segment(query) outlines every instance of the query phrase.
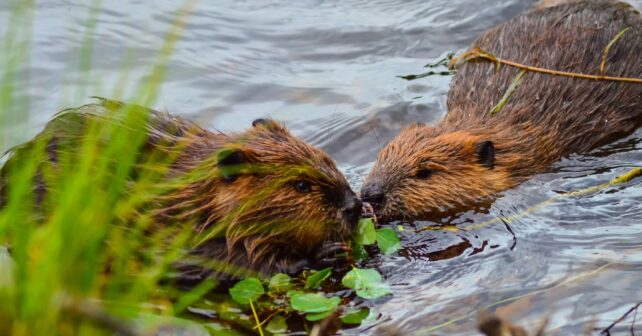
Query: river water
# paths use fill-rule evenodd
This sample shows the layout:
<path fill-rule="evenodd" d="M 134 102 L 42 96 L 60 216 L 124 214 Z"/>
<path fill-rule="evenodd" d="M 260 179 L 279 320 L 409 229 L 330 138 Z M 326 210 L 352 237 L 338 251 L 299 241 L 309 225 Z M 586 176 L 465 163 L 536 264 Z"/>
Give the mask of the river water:
<path fill-rule="evenodd" d="M 241 1 L 221 0 L 197 2 L 171 57 L 155 108 L 196 120 L 207 128 L 225 131 L 246 129 L 254 118 L 269 116 L 285 122 L 293 132 L 330 153 L 357 191 L 379 148 L 404 126 L 415 122 L 436 123 L 444 114 L 450 76 L 434 76 L 408 82 L 397 76 L 422 72 L 424 65 L 443 58 L 447 53 L 464 51 L 478 34 L 532 6 L 535 1 L 501 0 L 478 1 L 360 0 Z M 378 334 L 392 330 L 404 335 L 472 335 L 480 310 L 495 311 L 532 330 L 547 316 L 548 329 L 558 335 L 597 334 L 642 299 L 642 179 L 577 196 L 567 196 L 563 193 L 601 184 L 642 163 L 642 129 L 632 136 L 588 154 L 571 156 L 551 167 L 550 171 L 500 195 L 489 209 L 480 209 L 442 220 L 445 229 L 414 232 L 435 222 L 401 223 L 403 249 L 397 254 L 375 257 L 368 265 L 379 268 L 394 294 L 378 300 L 358 303 L 374 310 L 365 326 L 340 331 L 345 334 Z M 29 100 L 29 109 L 6 131 L 2 149 L 33 136 L 57 110 L 91 101 L 86 96 L 131 98 L 155 60 L 182 2 L 171 0 L 106 0 L 99 2 L 76 0 L 48 0 L 37 2 L 33 20 L 32 45 L 23 65 L 17 69 L 17 95 Z M 79 59 L 87 30 L 93 41 L 90 74 L 80 71 Z M 6 36 L 10 13 L 6 0 L 0 3 L 0 36 Z M 631 317 L 613 330 L 627 335 Z M 524 212 L 554 196 L 557 200 Z M 642 0 L 631 2 L 642 9 Z M 95 28 L 89 25 L 96 14 Z"/>

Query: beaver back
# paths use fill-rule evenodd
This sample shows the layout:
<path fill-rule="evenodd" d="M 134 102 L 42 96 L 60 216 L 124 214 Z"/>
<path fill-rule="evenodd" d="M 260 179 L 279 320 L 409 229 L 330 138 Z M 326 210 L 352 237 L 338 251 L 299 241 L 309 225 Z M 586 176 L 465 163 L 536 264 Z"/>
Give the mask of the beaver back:
<path fill-rule="evenodd" d="M 448 128 L 495 127 L 500 124 L 510 131 L 511 126 L 535 127 L 540 132 L 536 136 L 550 138 L 562 150 L 559 155 L 588 150 L 633 132 L 642 122 L 642 84 L 572 78 L 527 71 L 521 83 L 496 116 L 489 112 L 498 104 L 520 71 L 514 67 L 496 64 L 486 61 L 473 61 L 465 63 L 454 77 L 448 97 L 449 112 L 441 124 Z M 606 46 L 624 29 L 629 28 L 609 50 L 604 75 L 642 78 L 642 23 L 639 13 L 627 4 L 610 1 L 584 1 L 547 8 L 534 9 L 486 32 L 475 42 L 475 46 L 499 58 L 537 67 L 586 74 L 600 75 L 600 65 Z"/>

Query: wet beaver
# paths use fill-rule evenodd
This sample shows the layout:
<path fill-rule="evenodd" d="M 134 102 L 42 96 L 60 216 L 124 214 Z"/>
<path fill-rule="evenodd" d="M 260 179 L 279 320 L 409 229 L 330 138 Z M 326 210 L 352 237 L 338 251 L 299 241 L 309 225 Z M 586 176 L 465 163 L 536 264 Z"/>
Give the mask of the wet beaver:
<path fill-rule="evenodd" d="M 29 143 L 15 149 L 2 171 L 1 185 L 6 184 L 8 171 L 20 160 L 29 159 L 29 149 L 39 140 L 46 140 L 46 154 L 48 158 L 38 169 L 43 170 L 45 165 L 56 168 L 64 154 L 78 152 L 90 123 L 110 123 L 118 127 L 120 122 L 109 116 L 116 110 L 126 108 L 136 109 L 147 115 L 146 138 L 138 154 L 136 168 L 129 178 L 133 184 L 148 169 L 158 169 L 158 162 L 171 156 L 166 172 L 162 174 L 157 182 L 178 181 L 157 197 L 140 209 L 141 213 L 151 214 L 157 226 L 188 224 L 194 225 L 195 236 L 211 229 L 221 232 L 202 242 L 203 234 L 198 238 L 202 243 L 192 249 L 191 255 L 200 260 L 213 260 L 235 266 L 226 270 L 227 274 L 187 263 L 180 265 L 181 281 L 196 281 L 208 276 L 215 276 L 220 279 L 232 278 L 247 269 L 265 274 L 277 272 L 296 273 L 306 267 L 346 260 L 335 256 L 335 252 L 347 250 L 345 243 L 351 236 L 361 213 L 361 203 L 331 159 L 322 151 L 293 136 L 281 123 L 268 119 L 254 120 L 252 128 L 240 133 L 225 134 L 208 131 L 186 120 L 141 107 L 102 99 L 100 103 L 64 111 L 49 123 L 41 134 Z M 35 190 L 39 203 L 50 188 L 43 181 L 50 183 L 52 179 L 37 179 Z"/>
<path fill-rule="evenodd" d="M 448 112 L 443 120 L 431 127 L 419 124 L 405 128 L 380 153 L 361 190 L 362 201 L 372 203 L 381 219 L 419 219 L 452 212 L 490 198 L 493 194 L 514 186 L 568 154 L 587 151 L 632 133 L 642 124 L 642 84 L 563 77 L 534 72 L 526 72 L 521 83 L 497 113 L 489 112 L 500 102 L 521 69 L 485 61 L 469 61 L 462 65 L 452 80 L 447 102 Z M 601 59 L 607 46 L 624 29 L 629 28 L 611 48 L 606 59 L 605 75 L 640 78 L 642 74 L 642 22 L 639 13 L 627 4 L 611 1 L 574 1 L 556 6 L 541 5 L 482 34 L 473 45 L 499 58 L 538 67 L 587 74 L 599 74 Z"/>

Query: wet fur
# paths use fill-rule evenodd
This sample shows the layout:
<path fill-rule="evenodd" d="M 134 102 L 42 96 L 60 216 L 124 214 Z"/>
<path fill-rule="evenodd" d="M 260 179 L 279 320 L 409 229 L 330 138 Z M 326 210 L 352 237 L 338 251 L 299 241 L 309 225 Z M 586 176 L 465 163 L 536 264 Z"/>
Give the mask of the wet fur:
<path fill-rule="evenodd" d="M 132 172 L 131 182 L 144 174 L 145 167 L 157 165 L 159 159 L 172 158 L 166 173 L 159 178 L 158 184 L 164 190 L 160 195 L 140 209 L 140 215 L 151 215 L 159 227 L 189 223 L 193 226 L 195 242 L 207 237 L 201 244 L 193 245 L 191 252 L 193 260 L 183 262 L 178 266 L 184 279 L 191 283 L 213 275 L 221 279 L 232 279 L 248 270 L 265 274 L 276 272 L 294 273 L 312 264 L 317 253 L 326 243 L 348 241 L 357 220 L 361 206 L 344 177 L 325 153 L 291 135 L 283 125 L 271 120 L 265 120 L 243 132 L 227 134 L 208 131 L 191 122 L 159 112 L 135 106 L 150 116 L 146 128 L 147 138 L 139 154 L 136 171 Z M 56 166 L 61 151 L 74 151 L 81 145 L 84 132 L 90 122 L 119 123 L 108 116 L 111 112 L 126 106 L 121 103 L 102 99 L 100 104 L 93 104 L 63 112 L 55 118 L 35 140 L 13 150 L 12 156 L 3 169 L 0 184 L 6 184 L 7 169 L 17 160 L 24 160 L 33 144 L 40 139 L 47 141 L 47 163 Z M 231 264 L 231 268 L 212 270 L 199 264 L 211 260 Z M 311 183 L 311 192 L 302 193 L 295 190 L 293 182 L 303 179 Z M 47 190 L 41 179 L 36 179 L 34 190 L 38 199 L 43 199 Z M 224 168 L 221 163 L 236 159 Z M 223 152 L 235 155 L 229 157 L 221 156 Z M 224 177 L 223 168 L 230 170 Z"/>
<path fill-rule="evenodd" d="M 631 133 L 642 124 L 642 84 L 587 80 L 527 72 L 522 82 L 497 114 L 493 115 L 489 112 L 501 99 L 520 70 L 516 68 L 483 61 L 465 63 L 453 78 L 448 98 L 448 112 L 444 119 L 433 127 L 417 125 L 406 128 L 382 150 L 372 171 L 366 180 L 362 193 L 381 187 L 386 196 L 384 205 L 378 211 L 382 219 L 430 217 L 487 199 L 491 195 L 515 185 L 532 175 L 543 171 L 552 163 L 569 154 L 585 152 Z M 575 1 L 557 6 L 550 1 L 486 32 L 473 45 L 500 58 L 538 67 L 589 74 L 598 74 L 603 51 L 612 39 L 626 27 L 631 27 L 610 50 L 606 64 L 606 75 L 642 78 L 642 25 L 639 13 L 627 4 L 610 1 Z M 475 151 L 476 144 L 490 140 L 494 146 L 494 163 L 492 167 L 481 165 Z M 435 172 L 427 179 L 415 178 L 416 170 L 427 166 Z"/>

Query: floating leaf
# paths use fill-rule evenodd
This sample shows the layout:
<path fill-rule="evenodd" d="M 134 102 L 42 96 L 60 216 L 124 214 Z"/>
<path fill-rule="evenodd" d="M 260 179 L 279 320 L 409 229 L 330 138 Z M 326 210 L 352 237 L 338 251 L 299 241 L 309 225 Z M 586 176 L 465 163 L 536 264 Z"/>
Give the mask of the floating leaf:
<path fill-rule="evenodd" d="M 338 306 L 341 300 L 337 297 L 328 298 L 319 293 L 306 293 L 299 291 L 288 291 L 287 295 L 289 296 L 292 308 L 298 311 L 308 313 L 317 313 L 326 312 L 335 308 Z"/>
<path fill-rule="evenodd" d="M 376 237 L 376 233 L 374 225 L 372 218 L 363 218 L 359 220 L 357 227 L 357 232 L 356 243 L 363 245 L 367 245 L 375 243 Z"/>
<path fill-rule="evenodd" d="M 323 281 L 327 279 L 330 275 L 332 270 L 332 267 L 328 267 L 311 275 L 306 279 L 306 283 L 304 287 L 306 289 L 315 289 L 319 287 Z"/>
<path fill-rule="evenodd" d="M 380 250 L 385 254 L 389 254 L 398 251 L 401 247 L 399 238 L 396 232 L 390 228 L 383 228 L 376 231 L 376 236 L 377 244 Z"/>
<path fill-rule="evenodd" d="M 357 296 L 367 299 L 375 299 L 390 293 L 389 289 L 383 282 L 380 273 L 373 269 L 362 269 L 354 268 L 343 277 L 342 282 L 343 285 L 349 288 L 355 289 Z"/>
<path fill-rule="evenodd" d="M 286 333 L 288 329 L 287 324 L 285 318 L 281 315 L 276 315 L 270 320 L 265 329 L 267 331 L 273 334 Z"/>
<path fill-rule="evenodd" d="M 250 301 L 255 301 L 259 297 L 265 293 L 264 289 L 261 283 L 258 279 L 250 277 L 243 280 L 237 283 L 231 288 L 230 287 L 229 292 L 233 300 L 241 304 L 249 304 Z"/>
<path fill-rule="evenodd" d="M 362 308 L 362 309 L 348 313 L 341 317 L 341 321 L 346 324 L 351 324 L 356 325 L 361 324 L 363 320 L 367 318 L 369 316 L 370 312 L 369 308 L 366 307 Z"/>
<path fill-rule="evenodd" d="M 309 314 L 306 315 L 306 319 L 309 321 L 313 321 L 312 322 L 321 320 L 329 316 L 335 312 L 336 310 L 337 309 L 333 309 L 328 311 L 319 313 Z"/>
<path fill-rule="evenodd" d="M 283 292 L 287 291 L 290 287 L 291 277 L 286 274 L 280 273 L 278 273 L 271 277 L 268 287 L 270 291 L 279 291 Z"/>

